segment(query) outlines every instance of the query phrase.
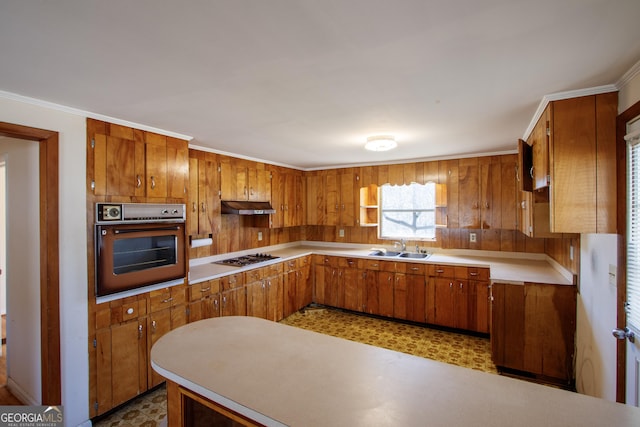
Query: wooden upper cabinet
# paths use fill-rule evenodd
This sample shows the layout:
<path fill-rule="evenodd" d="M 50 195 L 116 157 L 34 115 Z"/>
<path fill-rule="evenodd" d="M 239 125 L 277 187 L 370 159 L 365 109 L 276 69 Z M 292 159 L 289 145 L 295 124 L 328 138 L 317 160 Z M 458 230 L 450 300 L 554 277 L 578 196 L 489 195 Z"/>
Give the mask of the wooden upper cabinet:
<path fill-rule="evenodd" d="M 271 173 L 271 203 L 277 213 L 271 215 L 271 228 L 279 228 L 303 225 L 304 218 L 302 182 L 302 175 L 291 172 L 285 172 L 274 169 Z"/>
<path fill-rule="evenodd" d="M 188 142 L 186 141 L 123 126 L 87 119 L 87 126 L 93 165 L 93 195 L 98 196 L 110 196 L 158 199 L 185 199 L 187 195 L 188 177 Z"/>
<path fill-rule="evenodd" d="M 528 142 L 532 149 L 533 165 L 529 172 L 533 182 L 533 190 L 540 189 L 549 185 L 549 180 L 550 176 L 549 169 L 549 152 L 550 118 L 552 111 L 553 105 L 549 104 L 539 119 L 530 136 Z"/>
<path fill-rule="evenodd" d="M 228 159 L 221 162 L 221 194 L 222 200 L 239 200 L 262 201 L 271 201 L 271 173 L 262 166 L 261 168 L 253 165 L 253 162 L 249 162 L 232 159 Z"/>
<path fill-rule="evenodd" d="M 221 219 L 220 218 L 220 175 L 218 171 L 217 156 L 212 153 L 190 150 L 189 167 L 189 202 L 187 208 L 187 217 L 189 229 L 189 235 L 207 235 L 219 231 Z"/>
<path fill-rule="evenodd" d="M 359 219 L 358 201 L 359 193 L 356 189 L 358 177 L 356 173 L 348 169 L 339 171 L 335 170 L 328 171 L 321 175 L 309 175 L 306 180 L 307 186 L 306 194 L 307 200 L 307 225 L 323 225 L 334 226 L 338 225 L 349 226 L 355 226 Z M 316 210 L 317 214 L 312 213 L 311 210 Z"/>

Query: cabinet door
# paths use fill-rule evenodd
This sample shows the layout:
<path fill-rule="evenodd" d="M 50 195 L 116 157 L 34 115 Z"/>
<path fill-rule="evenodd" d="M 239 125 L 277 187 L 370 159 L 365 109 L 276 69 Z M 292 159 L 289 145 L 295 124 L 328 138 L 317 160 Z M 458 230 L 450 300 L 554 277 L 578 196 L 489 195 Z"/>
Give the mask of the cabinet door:
<path fill-rule="evenodd" d="M 524 286 L 500 283 L 493 283 L 491 287 L 492 315 L 490 339 L 491 337 L 492 360 L 496 365 L 519 370 L 524 370 L 524 333 L 525 329 L 524 300 Z"/>
<path fill-rule="evenodd" d="M 478 281 L 468 281 L 468 292 L 469 296 L 468 300 L 469 308 L 469 330 L 482 333 L 489 333 L 490 329 L 490 313 L 489 290 L 488 282 Z"/>
<path fill-rule="evenodd" d="M 161 135 L 145 132 L 145 149 L 146 197 L 163 198 L 167 198 L 167 144 L 166 137 Z M 185 197 L 183 193 L 181 197 Z"/>
<path fill-rule="evenodd" d="M 453 283 L 453 295 L 454 321 L 453 326 L 459 329 L 463 329 L 467 330 L 470 328 L 469 319 L 469 286 L 467 280 L 455 280 Z"/>
<path fill-rule="evenodd" d="M 246 284 L 247 306 L 247 315 L 267 319 L 267 296 L 266 283 L 263 279 L 262 280 Z"/>
<path fill-rule="evenodd" d="M 151 313 L 148 319 L 149 323 L 148 327 L 149 331 L 148 346 L 148 355 L 152 347 L 157 341 L 158 339 L 171 330 L 171 307 L 157 312 Z M 163 382 L 164 378 L 152 369 L 149 363 L 148 370 L 148 387 L 151 388 Z"/>
<path fill-rule="evenodd" d="M 531 176 L 533 180 L 533 189 L 536 190 L 549 186 L 549 141 L 548 136 L 549 126 L 549 122 L 551 115 L 552 103 L 550 103 L 542 114 L 534 128 L 529 138 L 529 143 L 532 147 L 533 167 Z"/>
<path fill-rule="evenodd" d="M 305 208 L 306 225 L 323 225 L 324 217 L 324 213 L 326 209 L 324 196 L 322 176 L 317 175 L 307 175 L 305 179 L 306 186 L 306 210 Z"/>
<path fill-rule="evenodd" d="M 182 199 L 186 198 L 187 189 L 189 177 L 189 170 L 188 141 L 178 139 L 170 137 L 167 137 L 166 147 L 167 167 L 167 197 L 172 198 Z"/>
<path fill-rule="evenodd" d="M 355 219 L 359 217 L 357 207 L 358 206 L 357 199 L 355 174 L 352 172 L 347 172 L 339 175 L 339 203 L 338 207 L 339 213 L 339 220 L 337 224 L 347 226 L 355 226 L 357 222 Z"/>
<path fill-rule="evenodd" d="M 271 228 L 281 228 L 286 226 L 285 212 L 286 196 L 286 174 L 276 171 L 272 171 L 271 200 L 272 206 L 277 212 L 271 215 Z"/>
<path fill-rule="evenodd" d="M 200 219 L 199 212 L 200 208 L 199 191 L 199 162 L 197 158 L 189 158 L 189 191 L 188 195 L 189 199 L 189 203 L 186 208 L 187 210 L 188 234 L 194 236 L 199 234 L 200 225 L 199 223 Z"/>
<path fill-rule="evenodd" d="M 297 301 L 298 283 L 297 285 L 298 277 L 298 270 L 291 270 L 284 274 L 283 306 L 283 312 L 284 318 L 292 314 L 299 309 L 298 306 Z"/>
<path fill-rule="evenodd" d="M 132 197 L 136 196 L 136 189 L 143 186 L 144 174 L 139 172 L 140 164 L 136 169 L 136 162 L 144 162 L 144 143 L 125 138 L 96 134 L 94 138 L 94 196 L 125 196 Z"/>
<path fill-rule="evenodd" d="M 247 196 L 248 200 L 255 201 L 271 201 L 271 173 L 267 170 L 263 169 L 247 168 L 247 177 L 248 183 Z"/>
<path fill-rule="evenodd" d="M 344 300 L 343 307 L 347 309 L 360 312 L 363 311 L 365 295 L 364 288 L 364 277 L 363 270 L 355 268 L 346 268 L 342 270 L 342 278 L 344 293 Z"/>
<path fill-rule="evenodd" d="M 460 228 L 459 219 L 459 183 L 458 160 L 449 160 L 445 161 L 439 161 L 438 164 L 439 184 L 446 184 L 447 205 L 446 206 L 446 219 L 445 223 L 448 228 Z"/>
<path fill-rule="evenodd" d="M 449 278 L 435 277 L 433 278 L 434 306 L 435 306 L 433 323 L 438 325 L 451 327 L 455 327 L 456 323 L 455 319 L 454 302 L 454 292 L 453 288 L 454 284 L 454 280 Z"/>
<path fill-rule="evenodd" d="M 426 280 L 424 275 L 406 274 L 407 288 L 407 320 L 424 323 L 426 320 Z"/>
<path fill-rule="evenodd" d="M 393 317 L 399 319 L 408 319 L 408 303 L 407 305 L 408 296 L 406 274 L 396 273 L 394 277 L 393 298 Z"/>
<path fill-rule="evenodd" d="M 500 198 L 501 220 L 501 227 L 496 227 L 505 230 L 518 230 L 517 215 L 518 194 L 517 187 L 517 175 L 518 171 L 516 154 L 509 156 L 502 156 L 501 161 L 501 194 Z"/>
<path fill-rule="evenodd" d="M 274 321 L 280 321 L 284 316 L 284 310 L 283 303 L 284 305 L 283 292 L 283 276 L 281 275 L 276 276 L 265 279 L 267 292 L 267 308 L 266 319 Z"/>
<path fill-rule="evenodd" d="M 460 159 L 458 172 L 459 192 L 458 218 L 459 222 L 459 228 L 463 228 L 480 229 L 480 212 L 479 189 L 479 170 L 477 157 L 468 159 Z"/>
<path fill-rule="evenodd" d="M 321 224 L 322 225 L 334 226 L 339 224 L 340 207 L 339 184 L 337 172 L 331 171 L 324 176 L 323 177 L 323 185 L 325 205 L 324 220 Z"/>
<path fill-rule="evenodd" d="M 387 317 L 394 317 L 394 309 L 395 305 L 394 301 L 395 273 L 388 271 L 380 271 L 378 274 L 379 281 L 378 282 L 378 293 L 379 315 Z"/>
<path fill-rule="evenodd" d="M 313 283 L 310 274 L 311 270 L 310 261 L 310 257 L 306 257 L 306 261 L 304 260 L 300 261 L 300 268 L 297 275 L 297 286 L 296 299 L 297 303 L 296 306 L 298 310 L 312 303 L 313 299 Z"/>
<path fill-rule="evenodd" d="M 220 312 L 221 316 L 247 316 L 247 309 L 246 292 L 245 287 L 240 287 L 238 288 L 232 289 L 221 293 L 221 307 Z"/>
<path fill-rule="evenodd" d="M 221 218 L 221 210 L 219 192 L 219 174 L 217 170 L 217 164 L 214 159 L 198 160 L 198 199 L 200 204 L 198 208 L 198 234 L 205 235 L 218 232 L 220 228 Z"/>
<path fill-rule="evenodd" d="M 366 313 L 380 315 L 379 290 L 380 285 L 379 282 L 379 272 L 375 270 L 366 270 L 364 273 L 365 295 L 366 295 L 365 304 L 365 309 Z"/>
<path fill-rule="evenodd" d="M 503 182 L 501 158 L 496 156 L 479 158 L 480 180 L 480 224 L 482 229 L 498 229 L 502 228 L 502 188 Z M 515 169 L 512 169 L 505 178 L 512 184 L 515 180 Z M 515 197 L 510 200 L 515 205 Z"/>

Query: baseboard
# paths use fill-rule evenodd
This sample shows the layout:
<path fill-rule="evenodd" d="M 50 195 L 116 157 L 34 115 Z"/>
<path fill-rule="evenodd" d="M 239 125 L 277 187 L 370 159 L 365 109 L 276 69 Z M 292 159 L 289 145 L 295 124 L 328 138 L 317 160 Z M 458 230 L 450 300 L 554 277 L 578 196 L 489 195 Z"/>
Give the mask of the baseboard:
<path fill-rule="evenodd" d="M 7 378 L 7 387 L 12 394 L 18 399 L 22 402 L 27 405 L 40 405 L 40 402 L 36 401 L 30 396 L 14 381 L 10 378 Z"/>

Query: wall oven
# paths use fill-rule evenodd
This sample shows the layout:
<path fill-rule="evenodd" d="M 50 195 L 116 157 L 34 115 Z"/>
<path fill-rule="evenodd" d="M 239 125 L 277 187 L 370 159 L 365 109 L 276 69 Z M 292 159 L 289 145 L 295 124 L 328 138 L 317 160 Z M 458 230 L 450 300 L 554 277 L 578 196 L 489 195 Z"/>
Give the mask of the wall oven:
<path fill-rule="evenodd" d="M 186 274 L 185 223 L 185 205 L 179 204 L 113 203 L 96 203 L 96 223 L 95 227 L 96 255 L 95 272 L 97 296 L 104 296 L 149 285 L 162 283 L 184 278 Z"/>

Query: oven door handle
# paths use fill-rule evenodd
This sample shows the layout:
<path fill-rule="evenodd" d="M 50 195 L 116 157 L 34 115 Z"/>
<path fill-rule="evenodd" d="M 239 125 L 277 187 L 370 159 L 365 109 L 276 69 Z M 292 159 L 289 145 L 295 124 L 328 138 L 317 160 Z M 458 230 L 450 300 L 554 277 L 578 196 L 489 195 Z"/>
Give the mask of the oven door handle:
<path fill-rule="evenodd" d="M 146 229 L 115 229 L 113 230 L 114 234 L 136 233 L 152 231 L 165 231 L 180 230 L 180 226 L 171 226 L 169 227 L 148 228 Z"/>

